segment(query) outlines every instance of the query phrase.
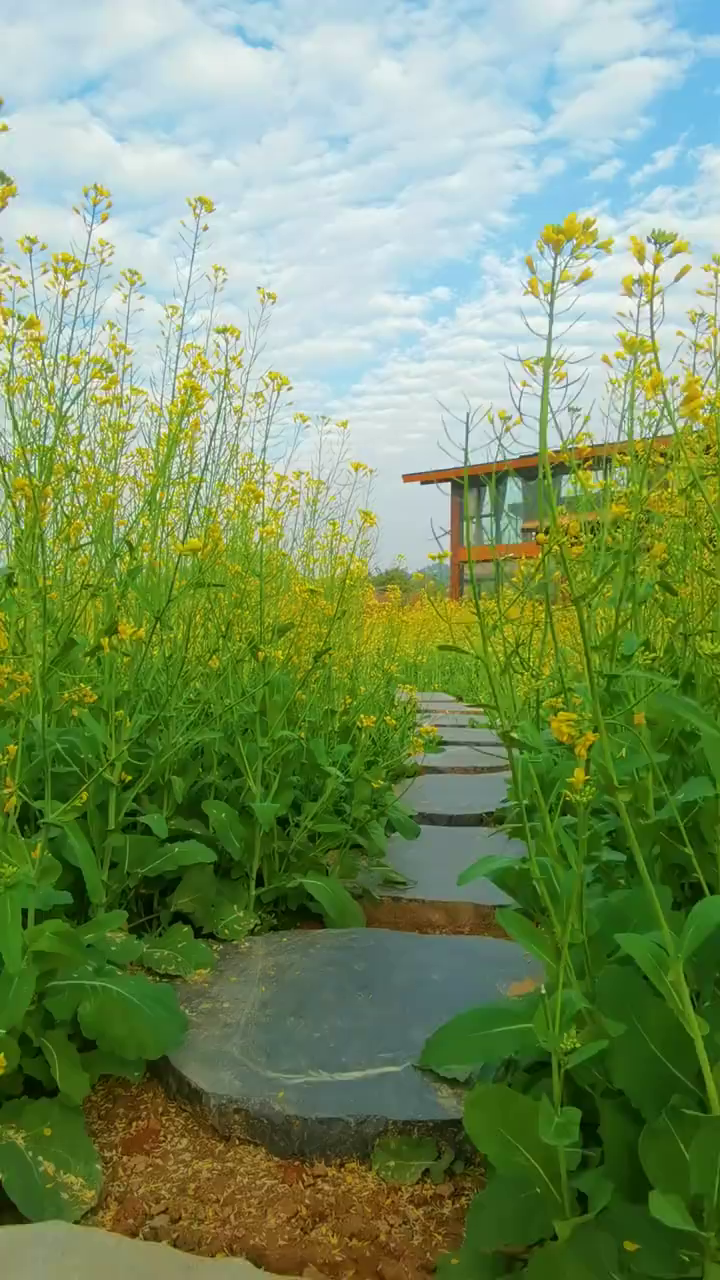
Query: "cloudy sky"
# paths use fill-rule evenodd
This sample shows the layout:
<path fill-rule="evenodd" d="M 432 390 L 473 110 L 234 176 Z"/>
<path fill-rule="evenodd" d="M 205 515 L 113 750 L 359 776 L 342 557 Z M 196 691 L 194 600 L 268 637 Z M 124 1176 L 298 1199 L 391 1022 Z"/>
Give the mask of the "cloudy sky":
<path fill-rule="evenodd" d="M 110 187 L 116 200 L 111 231 L 121 265 L 138 265 L 158 299 L 173 287 L 172 253 L 186 194 L 207 193 L 217 204 L 209 259 L 230 269 L 229 303 L 243 312 L 260 282 L 280 294 L 267 345 L 269 363 L 292 376 L 297 408 L 351 419 L 354 453 L 377 469 L 374 504 L 382 522 L 381 560 L 403 552 L 416 567 L 431 549 L 430 514 L 442 521 L 446 503 L 435 491 L 401 485 L 401 472 L 444 464 L 440 404 L 461 414 L 465 403 L 507 405 L 503 355 L 532 350 L 520 318 L 522 261 L 542 225 L 572 210 L 597 213 L 603 231 L 621 239 L 659 224 L 688 234 L 700 261 L 720 245 L 720 5 L 714 0 L 252 0 L 0 0 L 0 89 L 12 132 L 0 139 L 0 165 L 15 176 L 21 196 L 2 217 L 4 241 L 31 230 L 64 248 L 71 206 L 83 185 L 96 180 Z M 610 348 L 615 288 L 624 266 L 621 255 L 605 268 L 586 304 L 588 321 L 578 334 L 591 360 Z"/>

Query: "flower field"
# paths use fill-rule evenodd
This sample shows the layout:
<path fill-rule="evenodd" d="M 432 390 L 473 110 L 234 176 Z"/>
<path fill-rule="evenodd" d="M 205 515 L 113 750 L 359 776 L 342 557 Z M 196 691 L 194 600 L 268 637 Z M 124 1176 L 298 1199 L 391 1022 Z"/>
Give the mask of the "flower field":
<path fill-rule="evenodd" d="M 613 1276 L 720 1277 L 720 807 L 720 351 L 720 256 L 699 269 L 698 299 L 669 361 L 662 332 L 668 294 L 689 273 L 688 246 L 668 231 L 631 239 L 635 268 L 622 281 L 622 324 L 606 357 L 605 430 L 625 446 L 600 481 L 576 450 L 591 437 L 573 392 L 562 329 L 566 304 L 591 284 L 594 260 L 613 249 L 590 218 L 546 227 L 527 263 L 526 298 L 541 348 L 525 358 L 506 428 L 536 422 L 541 462 L 540 556 L 481 592 L 473 579 L 460 603 L 429 592 L 407 602 L 392 588 L 378 599 L 369 579 L 374 524 L 367 467 L 351 457 L 347 424 L 313 420 L 293 407 L 290 379 L 264 365 L 263 346 L 276 296 L 262 288 L 244 329 L 223 322 L 224 270 L 202 254 L 213 205 L 203 196 L 187 201 L 179 291 L 154 322 L 145 315 L 142 276 L 114 265 L 108 192 L 96 185 L 84 191 L 73 250 L 54 252 L 30 236 L 0 259 L 0 959 L 0 1180 L 25 1217 L 78 1219 L 98 1197 L 101 1167 L 83 1124 L 82 1103 L 101 1076 L 141 1077 L 146 1063 L 175 1049 L 187 1025 L 166 975 L 189 978 L 213 965 L 212 944 L 319 916 L 332 928 L 365 923 L 356 892 L 363 866 L 382 863 L 389 834 L 417 832 L 392 790 L 420 742 L 413 707 L 397 690 L 443 688 L 483 707 L 508 746 L 514 782 L 507 826 L 528 846 L 524 859 L 482 858 L 470 874 L 490 877 L 516 901 L 507 931 L 545 966 L 544 986 L 448 1023 L 425 1046 L 423 1067 L 473 1082 L 466 1099 L 465 1129 L 488 1162 L 488 1181 L 470 1209 L 464 1247 L 438 1266 L 463 1280 L 526 1273 L 531 1280 Z M 549 468 L 561 456 L 572 470 L 579 499 L 571 514 L 556 504 Z M 0 186 L 0 210 L 16 193 Z"/>

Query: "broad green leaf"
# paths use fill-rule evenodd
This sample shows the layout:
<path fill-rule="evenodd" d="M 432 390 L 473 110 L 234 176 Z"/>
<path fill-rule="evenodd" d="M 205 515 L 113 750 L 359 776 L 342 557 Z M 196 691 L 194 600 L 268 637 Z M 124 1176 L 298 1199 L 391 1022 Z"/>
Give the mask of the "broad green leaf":
<path fill-rule="evenodd" d="M 489 1175 L 486 1187 L 475 1196 L 468 1210 L 465 1228 L 465 1246 L 477 1254 L 496 1250 L 529 1246 L 554 1233 L 553 1220 L 557 1213 L 557 1203 L 554 1196 L 530 1179 L 520 1174 L 510 1174 L 494 1171 Z"/>
<path fill-rule="evenodd" d="M 668 975 L 670 958 L 665 950 L 656 939 L 647 935 L 622 933 L 617 935 L 617 942 L 621 949 L 632 958 L 644 974 L 653 984 L 678 1018 L 684 1022 L 684 1012 Z"/>
<path fill-rule="evenodd" d="M 238 813 L 229 805 L 217 800 L 207 800 L 202 803 L 202 808 L 209 818 L 211 830 L 231 857 L 235 860 L 241 860 L 246 856 L 247 848 L 247 834 Z"/>
<path fill-rule="evenodd" d="M 60 851 L 66 861 L 80 870 L 84 880 L 90 902 L 96 906 L 104 902 L 105 892 L 98 860 L 91 844 L 78 821 L 74 820 L 63 824 L 58 830 L 57 841 Z"/>
<path fill-rule="evenodd" d="M 412 1185 L 418 1182 L 424 1173 L 432 1168 L 440 1158 L 437 1142 L 433 1139 L 413 1136 L 386 1137 L 377 1141 L 372 1152 L 371 1163 L 373 1171 L 386 1181 L 403 1185 Z M 449 1166 L 454 1154 L 450 1150 L 446 1155 L 445 1169 Z"/>
<path fill-rule="evenodd" d="M 27 958 L 21 968 L 15 972 L 5 969 L 0 973 L 0 1030 L 7 1031 L 21 1026 L 25 1015 L 31 1004 L 35 993 L 37 977 L 36 971 Z"/>
<path fill-rule="evenodd" d="M 705 711 L 697 702 L 685 696 L 672 692 L 657 692 L 652 698 L 652 708 L 662 712 L 675 723 L 681 722 L 695 728 L 702 734 L 706 734 L 716 739 L 720 739 L 720 725 L 714 716 Z"/>
<path fill-rule="evenodd" d="M 588 1042 L 568 1055 L 565 1062 L 566 1069 L 571 1069 L 578 1066 L 594 1057 L 606 1049 L 609 1043 L 608 1039 L 599 1039 Z"/>
<path fill-rule="evenodd" d="M 709 1201 L 712 1206 L 720 1206 L 720 1117 L 708 1115 L 699 1116 L 695 1132 L 690 1143 L 689 1153 L 690 1183 L 689 1192 L 694 1195 L 699 1195 Z"/>
<path fill-rule="evenodd" d="M 687 917 L 680 937 L 679 946 L 681 955 L 684 960 L 688 959 L 720 926 L 720 895 L 714 895 L 709 897 L 704 897 L 694 904 Z"/>
<path fill-rule="evenodd" d="M 445 1076 L 465 1078 L 470 1070 L 483 1064 L 498 1063 L 511 1055 L 529 1053 L 538 1047 L 537 1036 L 533 1024 L 533 1019 L 538 1003 L 538 996 L 532 996 L 469 1010 L 456 1016 L 433 1033 L 424 1044 L 418 1062 L 419 1066 Z"/>
<path fill-rule="evenodd" d="M 506 856 L 497 854 L 489 854 L 482 857 L 473 863 L 458 876 L 457 883 L 459 887 L 471 883 L 479 878 L 486 878 L 492 881 L 496 873 L 518 868 L 523 860 L 510 858 Z"/>
<path fill-rule="evenodd" d="M 180 912 L 196 920 L 205 929 L 210 927 L 207 920 L 217 896 L 217 880 L 213 867 L 208 865 L 197 865 L 184 872 L 180 881 L 173 893 L 169 904 L 173 912 Z"/>
<path fill-rule="evenodd" d="M 266 833 L 272 830 L 276 819 L 282 811 L 282 805 L 278 803 L 270 801 L 253 801 L 249 806 L 254 814 L 262 831 Z"/>
<path fill-rule="evenodd" d="M 413 840 L 419 837 L 421 828 L 409 811 L 395 800 L 388 809 L 387 817 L 395 832 L 407 840 Z"/>
<path fill-rule="evenodd" d="M 597 1104 L 600 1115 L 600 1135 L 602 1142 L 603 1168 L 614 1186 L 626 1201 L 637 1201 L 646 1198 L 648 1190 L 647 1178 L 638 1155 L 638 1145 L 642 1130 L 642 1120 L 625 1097 L 600 1097 Z"/>
<path fill-rule="evenodd" d="M 520 912 L 512 908 L 504 907 L 496 910 L 496 921 L 507 933 L 514 940 L 525 949 L 542 961 L 549 973 L 555 969 L 557 962 L 557 952 L 554 942 Z"/>
<path fill-rule="evenodd" d="M 333 928 L 348 928 L 365 927 L 366 921 L 362 908 L 340 881 L 332 876 L 325 876 L 318 872 L 310 872 L 305 876 L 301 877 L 298 882 L 316 899 L 322 908 L 327 924 Z"/>
<path fill-rule="evenodd" d="M 16 973 L 21 969 L 23 961 L 24 941 L 22 922 L 22 889 L 18 887 L 0 889 L 0 952 L 7 970 L 11 973 Z"/>
<path fill-rule="evenodd" d="M 96 1203 L 102 1184 L 102 1170 L 97 1153 L 85 1130 L 83 1112 L 78 1108 L 68 1108 L 55 1099 L 32 1101 L 21 1099 L 6 1103 L 0 1110 L 0 1180 L 6 1193 L 24 1216 L 32 1221 L 55 1219 L 77 1222 Z"/>
<path fill-rule="evenodd" d="M 145 943 L 143 954 L 143 964 L 156 972 L 176 975 L 187 978 L 198 971 L 212 969 L 215 962 L 213 952 L 207 944 L 195 938 L 193 931 L 188 925 L 177 923 L 169 928 L 161 935 Z"/>
<path fill-rule="evenodd" d="M 126 926 L 128 918 L 127 911 L 118 909 L 112 911 L 99 913 L 84 924 L 77 927 L 76 932 L 85 942 L 91 942 L 111 931 L 122 929 Z"/>
<path fill-rule="evenodd" d="M 557 1242 L 546 1244 L 531 1255 L 525 1274 L 528 1280 L 606 1280 L 619 1275 L 618 1248 L 611 1235 L 603 1230 L 600 1224 L 590 1222 L 578 1225 L 567 1238 Z"/>
<path fill-rule="evenodd" d="M 683 1232 L 667 1227 L 648 1212 L 647 1202 L 635 1203 L 615 1198 L 600 1219 L 602 1226 L 614 1237 L 628 1273 L 644 1277 L 697 1277 L 702 1275 L 702 1245 L 696 1233 Z"/>
<path fill-rule="evenodd" d="M 154 836 L 162 840 L 166 839 L 168 835 L 168 824 L 165 815 L 159 811 L 139 815 L 138 821 L 148 826 L 152 832 Z"/>
<path fill-rule="evenodd" d="M 562 1212 L 562 1200 L 559 1157 L 559 1151 L 545 1144 L 539 1134 L 539 1102 L 502 1084 L 482 1084 L 475 1085 L 466 1098 L 464 1113 L 465 1129 L 478 1150 L 488 1158 L 499 1172 L 521 1176 L 528 1179 L 544 1195 L 548 1195 L 556 1201 L 556 1215 Z"/>
<path fill-rule="evenodd" d="M 597 1008 L 602 1015 L 625 1027 L 624 1031 L 611 1039 L 604 1058 L 612 1081 L 648 1121 L 654 1119 L 677 1094 L 699 1102 L 701 1096 L 698 1064 L 692 1040 L 666 1003 L 637 970 L 626 966 L 608 966 L 599 973 L 596 989 Z"/>
<path fill-rule="evenodd" d="M 118 1076 L 136 1082 L 140 1081 L 144 1076 L 146 1068 L 146 1063 L 144 1059 L 131 1061 L 114 1054 L 97 1049 L 80 1054 L 82 1069 L 87 1073 L 93 1085 L 103 1076 Z"/>
<path fill-rule="evenodd" d="M 581 1148 L 580 1131 L 580 1125 L 582 1118 L 582 1112 L 577 1108 L 568 1106 L 562 1107 L 557 1112 L 546 1095 L 542 1095 L 540 1099 L 539 1132 L 542 1140 L 552 1146 L 568 1149 L 577 1149 Z"/>
<path fill-rule="evenodd" d="M 151 878 L 175 871 L 182 867 L 213 863 L 216 859 L 215 851 L 195 838 L 161 845 L 156 843 L 154 849 L 146 848 L 145 853 L 130 859 L 127 869 L 135 875 L 141 874 Z"/>
<path fill-rule="evenodd" d="M 69 1101 L 79 1105 L 90 1090 L 91 1082 L 83 1067 L 80 1055 L 62 1028 L 45 1030 L 39 1040 L 39 1046 L 47 1061 L 60 1093 L 66 1096 Z"/>
<path fill-rule="evenodd" d="M 666 1193 L 654 1189 L 649 1192 L 648 1205 L 651 1215 L 664 1225 L 674 1230 L 687 1231 L 697 1231 L 696 1226 L 683 1200 L 678 1194 Z"/>
<path fill-rule="evenodd" d="M 681 1099 L 673 1099 L 656 1119 L 646 1124 L 640 1137 L 638 1148 L 639 1157 L 646 1175 L 652 1187 L 662 1192 L 679 1195 L 684 1201 L 690 1198 L 690 1161 L 689 1154 L 692 1141 L 703 1118 L 701 1114 L 684 1105 Z"/>
<path fill-rule="evenodd" d="M 76 1001 L 78 1019 L 84 1035 L 97 1043 L 99 1048 L 128 1059 L 156 1059 L 178 1047 L 182 1041 L 187 1027 L 187 1018 L 179 1007 L 174 990 L 168 985 L 153 981 L 141 975 L 122 973 L 109 966 L 95 971 L 88 967 L 58 977 L 47 984 L 46 997 L 52 1012 L 54 999 L 58 999 L 58 1008 L 63 1012 Z"/>

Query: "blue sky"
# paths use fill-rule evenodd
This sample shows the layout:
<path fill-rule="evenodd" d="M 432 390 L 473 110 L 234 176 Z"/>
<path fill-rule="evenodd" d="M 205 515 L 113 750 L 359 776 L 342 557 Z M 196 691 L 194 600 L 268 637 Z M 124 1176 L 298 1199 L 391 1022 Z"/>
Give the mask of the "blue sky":
<path fill-rule="evenodd" d="M 442 522 L 446 502 L 431 491 L 401 485 L 401 472 L 441 463 L 441 403 L 461 413 L 466 395 L 474 405 L 506 404 L 504 356 L 520 345 L 531 350 L 520 319 L 522 260 L 542 225 L 572 210 L 597 213 L 603 230 L 619 241 L 660 223 L 689 235 L 699 262 L 720 245 L 720 7 L 715 0 L 278 0 L 23 0 L 0 0 L 3 53 L 0 87 L 12 132 L 0 140 L 0 164 L 17 178 L 21 196 L 2 217 L 4 239 L 32 230 L 59 248 L 68 240 L 69 210 L 83 184 L 96 180 L 111 187 L 116 201 L 111 231 L 120 264 L 140 267 L 155 298 L 165 300 L 173 282 L 172 250 L 185 195 L 204 192 L 217 202 L 210 256 L 230 269 L 229 307 L 242 317 L 258 282 L 277 290 L 280 300 L 267 343 L 269 362 L 292 376 L 297 408 L 351 419 L 353 454 L 377 469 L 374 503 L 382 524 L 381 560 L 403 553 L 416 566 L 431 548 L 430 515 Z M 612 318 L 624 262 L 620 251 L 594 281 L 580 335 L 591 373 L 603 349 L 612 348 Z M 681 303 L 691 305 L 695 285 L 690 275 Z"/>

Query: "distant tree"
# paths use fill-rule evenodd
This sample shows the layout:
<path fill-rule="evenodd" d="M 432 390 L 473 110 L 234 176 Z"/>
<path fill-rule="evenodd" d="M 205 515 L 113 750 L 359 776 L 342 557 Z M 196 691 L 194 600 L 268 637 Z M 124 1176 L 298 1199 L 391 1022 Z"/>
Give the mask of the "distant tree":
<path fill-rule="evenodd" d="M 413 588 L 413 577 L 408 570 L 396 565 L 371 575 L 371 582 L 376 591 L 385 591 L 389 588 L 394 587 L 399 589 L 403 596 L 409 595 Z"/>

